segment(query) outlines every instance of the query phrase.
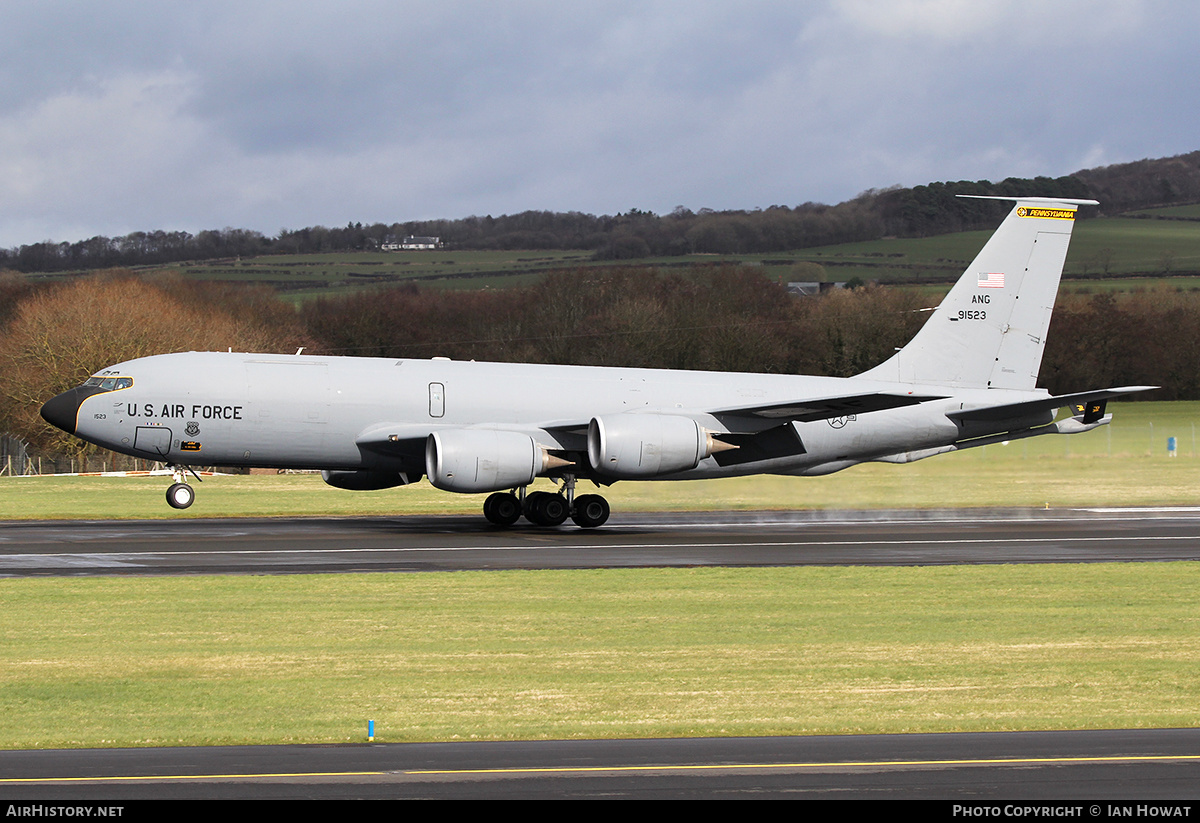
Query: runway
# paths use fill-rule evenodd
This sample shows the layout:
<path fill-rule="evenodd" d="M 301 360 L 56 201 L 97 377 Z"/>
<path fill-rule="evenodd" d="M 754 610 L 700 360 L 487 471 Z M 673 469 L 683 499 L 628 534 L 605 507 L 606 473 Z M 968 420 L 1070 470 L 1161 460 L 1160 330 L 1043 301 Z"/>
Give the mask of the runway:
<path fill-rule="evenodd" d="M 0 752 L 0 798 L 11 800 L 242 798 L 817 798 L 936 799 L 975 803 L 1004 798 L 1041 801 L 1172 800 L 1200 797 L 1200 729 L 668 740 L 570 741 Z M 1200 509 L 1196 508 L 1125 509 L 618 514 L 602 529 L 493 528 L 478 517 L 398 517 L 0 523 L 0 577 L 195 574 L 275 574 L 493 569 L 823 565 L 918 565 L 1073 562 L 1157 562 L 1200 559 Z M 1090 817 L 1113 817 L 1121 807 L 1102 803 L 1083 812 Z"/>
<path fill-rule="evenodd" d="M 609 525 L 596 529 L 489 526 L 480 516 L 447 516 L 131 521 L 6 522 L 0 525 L 0 576 L 366 572 L 410 572 L 479 569 L 553 569 L 647 567 L 834 565 L 921 565 L 1007 563 L 1166 561 L 1200 560 L 1200 508 L 1021 510 L 1017 509 L 843 512 L 765 512 L 614 515 Z"/>
<path fill-rule="evenodd" d="M 0 752 L 0 796 L 8 803 L 52 797 L 57 801 L 142 799 L 237 798 L 274 799 L 585 799 L 737 799 L 800 798 L 813 799 L 944 800 L 946 817 L 952 816 L 950 802 L 992 806 L 998 801 L 1084 804 L 1075 817 L 1110 818 L 1115 801 L 1153 801 L 1157 806 L 1200 797 L 1200 729 L 635 740 L 178 748 L 25 752 Z"/>

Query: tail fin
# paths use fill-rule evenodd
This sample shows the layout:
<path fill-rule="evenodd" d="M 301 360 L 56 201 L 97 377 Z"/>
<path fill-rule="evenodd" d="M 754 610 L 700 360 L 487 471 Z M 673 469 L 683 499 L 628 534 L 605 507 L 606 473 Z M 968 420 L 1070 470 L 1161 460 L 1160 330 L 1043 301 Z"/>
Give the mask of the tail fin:
<path fill-rule="evenodd" d="M 993 388 L 1032 390 L 1036 384 L 1048 329 L 1078 205 L 1095 205 L 1095 200 L 995 197 L 990 199 L 1014 201 L 1013 209 L 916 336 L 892 358 L 860 376 L 878 380 L 971 388 Z"/>

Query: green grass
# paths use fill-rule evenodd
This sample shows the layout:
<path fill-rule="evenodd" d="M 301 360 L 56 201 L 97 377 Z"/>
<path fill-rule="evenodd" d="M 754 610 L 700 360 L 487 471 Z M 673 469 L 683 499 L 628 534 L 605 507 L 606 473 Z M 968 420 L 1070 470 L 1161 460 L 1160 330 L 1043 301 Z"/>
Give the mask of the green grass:
<path fill-rule="evenodd" d="M 304 299 L 334 292 L 410 282 L 432 289 L 505 288 L 532 284 L 548 271 L 588 263 L 592 254 L 586 251 L 439 251 L 347 252 L 333 254 L 275 255 L 244 259 L 236 262 L 224 261 L 183 264 L 174 268 L 193 278 L 266 284 L 293 298 Z"/>
<path fill-rule="evenodd" d="M 370 718 L 380 741 L 978 731 L 982 730 L 1196 726 L 1200 718 L 1200 563 L 960 567 L 617 570 L 0 581 L 0 748 L 362 741 Z"/>
<path fill-rule="evenodd" d="M 1139 276 L 1114 276 L 1095 279 L 1081 279 L 1065 281 L 1060 288 L 1060 294 L 1093 294 L 1102 292 L 1133 293 L 1156 291 L 1162 292 L 1179 291 L 1200 291 L 1200 278 L 1180 275 L 1167 277 Z M 948 290 L 948 286 L 942 286 L 937 293 L 944 295 Z"/>
<path fill-rule="evenodd" d="M 626 511 L 969 507 L 974 506 L 1051 506 L 1200 505 L 1200 402 L 1110 404 L 1114 423 L 1083 435 L 1038 437 L 943 455 L 908 465 L 866 464 L 823 478 L 759 477 L 674 482 L 619 482 L 603 492 L 617 514 Z M 458 495 L 436 491 L 425 481 L 412 487 L 373 492 L 350 492 L 326 486 L 317 475 L 217 476 L 197 485 L 197 504 L 182 513 L 168 508 L 163 498 L 168 478 L 56 477 L 0 477 L 0 520 L 404 514 L 480 513 L 484 495 Z M 1167 457 L 1166 446 L 1169 436 L 1176 437 L 1178 457 Z M 551 484 L 543 479 L 537 486 L 549 489 Z"/>
<path fill-rule="evenodd" d="M 1064 270 L 1064 279 L 1141 276 L 1200 271 L 1200 224 L 1180 221 L 1158 221 L 1127 218 L 1100 218 L 1077 221 Z M 993 234 L 992 229 L 922 238 L 881 240 L 807 249 L 776 256 L 816 262 L 827 267 L 827 280 L 842 281 L 855 277 L 901 284 L 916 279 L 954 281 Z M 1105 248 L 1112 251 L 1106 273 L 1103 260 Z"/>
<path fill-rule="evenodd" d="M 1103 274 L 1098 259 L 1101 249 L 1109 248 L 1114 251 L 1110 270 L 1112 274 L 1161 274 L 1167 266 L 1172 272 L 1200 272 L 1200 224 L 1180 221 L 1157 221 L 1117 218 L 1079 221 L 1073 236 L 1065 273 L 1067 277 L 1083 274 L 1086 261 L 1092 260 L 1088 270 L 1094 276 Z M 1170 251 L 1170 261 L 1165 261 L 1162 255 Z"/>
<path fill-rule="evenodd" d="M 1200 219 L 1200 204 L 1191 204 L 1189 205 L 1173 206 L 1139 210 L 1129 212 L 1129 214 L 1144 215 L 1155 217 L 1172 217 L 1192 219 Z"/>

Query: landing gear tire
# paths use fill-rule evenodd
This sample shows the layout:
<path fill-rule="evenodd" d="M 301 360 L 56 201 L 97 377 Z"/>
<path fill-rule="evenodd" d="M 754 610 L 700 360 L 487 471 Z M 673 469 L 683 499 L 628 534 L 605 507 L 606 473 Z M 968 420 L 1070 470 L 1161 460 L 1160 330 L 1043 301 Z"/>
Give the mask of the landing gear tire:
<path fill-rule="evenodd" d="M 503 526 L 512 526 L 520 517 L 522 512 L 520 503 L 514 494 L 502 492 L 498 492 L 489 496 L 485 501 L 483 508 L 486 519 L 494 525 Z"/>
<path fill-rule="evenodd" d="M 589 494 L 580 496 L 575 498 L 575 509 L 570 516 L 576 525 L 585 528 L 593 528 L 603 525 L 610 516 L 610 506 L 603 496 Z"/>
<path fill-rule="evenodd" d="M 545 492 L 536 492 L 526 497 L 526 510 L 525 515 L 531 522 L 541 526 L 557 526 L 565 522 L 569 514 L 569 508 L 565 498 L 561 495 Z"/>
<path fill-rule="evenodd" d="M 523 501 L 523 506 L 522 513 L 529 522 L 537 523 L 534 512 L 537 504 L 544 497 L 549 495 L 550 493 L 542 491 L 534 491 L 526 494 Z"/>
<path fill-rule="evenodd" d="M 191 506 L 195 498 L 195 493 L 191 486 L 185 483 L 175 483 L 168 488 L 166 495 L 166 499 L 169 505 L 176 509 L 185 509 Z"/>

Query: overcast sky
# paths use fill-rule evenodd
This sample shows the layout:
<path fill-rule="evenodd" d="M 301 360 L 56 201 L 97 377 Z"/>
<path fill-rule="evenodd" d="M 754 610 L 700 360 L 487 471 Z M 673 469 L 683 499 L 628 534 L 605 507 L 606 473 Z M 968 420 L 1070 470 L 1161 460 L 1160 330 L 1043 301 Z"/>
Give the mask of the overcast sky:
<path fill-rule="evenodd" d="M 253 228 L 272 236 L 282 228 L 550 210 L 613 214 L 635 208 L 663 213 L 675 207 L 728 209 L 843 201 L 868 188 L 948 180 L 1067 174 L 1081 168 L 1200 150 L 1200 4 L 1187 0 L 1013 0 L 845 0 L 769 2 L 296 2 L 0 2 L 0 247 L 158 229 Z"/>

